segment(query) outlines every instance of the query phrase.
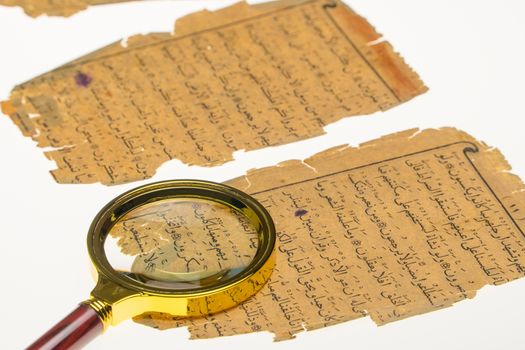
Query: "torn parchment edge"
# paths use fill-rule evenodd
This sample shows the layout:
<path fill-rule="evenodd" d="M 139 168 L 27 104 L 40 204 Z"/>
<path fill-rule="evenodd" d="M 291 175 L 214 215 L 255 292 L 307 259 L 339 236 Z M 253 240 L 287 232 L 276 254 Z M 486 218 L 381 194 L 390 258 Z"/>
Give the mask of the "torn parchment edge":
<path fill-rule="evenodd" d="M 420 130 L 416 128 L 387 135 L 374 140 L 362 143 L 355 147 L 348 145 L 335 146 L 303 160 L 288 160 L 273 166 L 249 170 L 246 175 L 228 181 L 225 183 L 251 194 L 266 190 L 265 185 L 269 181 L 285 186 L 305 179 L 325 175 L 350 168 L 362 166 L 379 161 L 391 159 L 408 154 L 458 142 L 465 143 L 466 156 L 497 199 L 507 208 L 503 203 L 508 198 L 525 212 L 525 184 L 519 177 L 511 172 L 511 166 L 500 151 L 456 128 L 446 127 L 445 128 Z M 206 337 L 194 337 L 192 331 L 213 323 L 213 321 L 205 321 L 194 325 L 187 321 L 164 314 L 150 313 L 134 318 L 136 322 L 162 330 L 187 326 L 191 339 L 206 339 Z M 428 304 L 422 305 L 401 319 L 384 322 L 374 317 L 367 310 L 366 315 L 379 326 L 392 322 L 452 307 L 457 301 L 429 309 Z M 312 324 L 303 323 L 303 331 L 309 331 L 357 319 L 362 316 L 351 316 L 340 322 Z M 263 329 L 262 331 L 273 333 L 275 341 L 291 339 L 301 332 L 291 334 L 285 331 Z M 525 230 L 525 216 L 516 218 L 508 214 L 521 232 Z M 479 290 L 493 284 L 488 282 L 476 290 L 467 290 L 465 298 L 458 301 L 474 298 Z M 422 141 L 423 149 L 414 149 L 411 145 Z M 366 160 L 358 156 L 364 149 L 367 153 Z M 338 159 L 342 154 L 348 162 Z M 276 173 L 274 168 L 280 168 L 280 172 Z"/>
<path fill-rule="evenodd" d="M 317 3 L 331 13 L 333 18 L 348 24 L 344 33 L 351 36 L 355 46 L 360 50 L 366 50 L 367 60 L 376 63 L 375 68 L 380 72 L 380 76 L 386 80 L 398 100 L 396 104 L 382 110 L 386 110 L 421 94 L 428 90 L 416 73 L 392 47 L 388 42 L 382 41 L 371 46 L 370 42 L 376 42 L 382 37 L 366 20 L 340 1 L 316 0 L 291 0 L 282 2 L 264 3 L 252 6 L 243 1 L 228 7 L 214 11 L 203 10 L 183 17 L 176 21 L 179 25 L 178 30 L 186 34 L 185 28 L 191 28 L 197 30 L 209 29 L 217 25 L 208 17 L 219 18 L 218 14 L 229 13 L 229 18 L 234 21 L 244 17 L 232 17 L 231 12 L 247 13 L 251 16 L 309 3 Z M 23 93 L 24 85 L 35 84 L 58 70 L 67 69 L 86 62 L 102 58 L 110 53 L 125 52 L 129 49 L 136 49 L 174 39 L 184 36 L 185 34 L 153 33 L 148 35 L 136 35 L 116 42 L 24 83 L 17 86 L 13 89 L 9 100 L 1 103 L 2 112 L 10 117 L 22 132 L 24 136 L 30 137 L 36 142 L 38 146 L 47 149 L 44 153 L 47 158 L 55 162 L 56 169 L 49 171 L 58 180 L 53 174 L 60 169 L 57 161 L 58 153 L 68 148 L 73 148 L 77 145 L 50 145 L 48 140 L 42 137 L 38 127 L 39 118 L 46 118 L 48 114 L 40 115 L 31 107 Z M 234 159 L 232 151 L 229 157 L 210 163 L 185 163 L 189 165 L 196 165 L 210 167 L 223 164 Z M 317 132 L 304 137 L 285 142 L 280 145 L 303 140 L 326 134 L 325 126 Z M 192 27 L 191 17 L 200 17 L 201 27 Z M 354 115 L 351 114 L 327 120 L 327 125 Z M 109 183 L 95 179 L 82 183 L 99 182 L 108 185 L 120 183 Z M 152 177 L 164 162 L 153 166 Z M 246 152 L 261 148 L 253 147 L 236 150 Z M 358 114 L 362 116 L 373 114 L 377 110 Z M 47 111 L 59 115 L 64 112 L 58 110 Z M 53 100 L 53 96 L 43 96 Z M 141 179 L 130 179 L 134 181 Z"/>
<path fill-rule="evenodd" d="M 20 7 L 26 15 L 35 18 L 45 15 L 52 17 L 70 17 L 75 14 L 86 9 L 91 6 L 103 5 L 127 2 L 138 1 L 140 0 L 82 0 L 66 5 L 51 5 L 55 7 L 49 8 L 45 6 L 34 6 L 33 2 L 37 3 L 43 1 L 39 0 L 27 1 L 29 0 L 15 1 L 0 1 L 0 6 L 13 7 Z"/>

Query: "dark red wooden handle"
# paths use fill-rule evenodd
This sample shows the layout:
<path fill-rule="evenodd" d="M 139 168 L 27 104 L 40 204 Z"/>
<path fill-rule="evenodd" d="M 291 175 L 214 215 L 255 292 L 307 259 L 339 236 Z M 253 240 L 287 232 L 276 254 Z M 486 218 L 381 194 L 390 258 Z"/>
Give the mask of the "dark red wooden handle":
<path fill-rule="evenodd" d="M 51 350 L 80 349 L 94 338 L 103 332 L 103 324 L 95 310 L 89 306 L 81 303 L 77 308 L 26 349 L 29 350 Z"/>

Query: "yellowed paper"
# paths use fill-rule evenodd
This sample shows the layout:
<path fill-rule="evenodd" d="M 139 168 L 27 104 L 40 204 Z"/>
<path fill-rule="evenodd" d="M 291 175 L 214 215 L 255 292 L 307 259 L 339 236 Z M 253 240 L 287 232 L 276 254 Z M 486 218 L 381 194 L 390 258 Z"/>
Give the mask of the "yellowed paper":
<path fill-rule="evenodd" d="M 177 35 L 160 34 L 132 37 L 126 48 L 114 44 L 16 87 L 9 101 L 3 103 L 3 109 L 26 136 L 32 137 L 40 147 L 53 148 L 45 155 L 57 163 L 58 169 L 51 172 L 59 183 L 90 183 L 119 184 L 151 177 L 161 164 L 171 159 L 178 159 L 187 164 L 214 166 L 230 160 L 235 150 L 251 150 L 295 141 L 322 134 L 324 126 L 347 116 L 363 115 L 391 108 L 425 91 L 425 87 L 416 75 L 366 21 L 340 2 L 310 0 L 280 2 L 253 6 L 241 3 L 213 14 L 205 10 L 177 21 Z"/>
<path fill-rule="evenodd" d="M 9 6 L 18 6 L 22 8 L 26 14 L 32 17 L 37 17 L 43 14 L 46 14 L 50 16 L 59 16 L 68 17 L 78 12 L 87 8 L 88 6 L 123 2 L 134 1 L 137 0 L 58 0 L 0 0 L 0 5 Z"/>
<path fill-rule="evenodd" d="M 456 129 L 447 128 L 442 130 L 406 131 L 366 143 L 357 148 L 342 146 L 317 154 L 303 162 L 295 160 L 285 162 L 273 167 L 250 171 L 247 176 L 233 180 L 229 184 L 250 193 L 268 209 L 275 222 L 278 233 L 277 266 L 267 285 L 255 296 L 237 308 L 201 319 L 181 320 L 162 314 L 142 315 L 136 321 L 162 329 L 188 325 L 192 338 L 205 338 L 259 331 L 273 331 L 277 340 L 288 339 L 300 332 L 328 326 L 368 315 L 379 325 L 450 306 L 454 303 L 474 296 L 477 290 L 488 284 L 499 285 L 524 276 L 525 270 L 525 186 L 518 177 L 509 173 L 510 168 L 499 151 Z"/>
<path fill-rule="evenodd" d="M 193 288 L 206 284 L 217 283 L 217 278 L 225 278 L 243 271 L 251 262 L 256 255 L 258 244 L 257 230 L 243 214 L 223 204 L 202 199 L 173 198 L 149 203 L 134 209 L 125 214 L 111 229 L 104 245 L 106 254 L 113 253 L 107 259 L 116 271 L 130 272 L 141 277 L 141 281 L 148 284 L 177 289 L 182 288 Z"/>

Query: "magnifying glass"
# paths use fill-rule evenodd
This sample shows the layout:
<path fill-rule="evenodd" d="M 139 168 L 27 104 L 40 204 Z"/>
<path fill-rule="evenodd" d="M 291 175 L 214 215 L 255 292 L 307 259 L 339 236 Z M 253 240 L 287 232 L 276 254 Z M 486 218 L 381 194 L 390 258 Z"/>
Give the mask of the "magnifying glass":
<path fill-rule="evenodd" d="M 274 265 L 275 228 L 271 217 L 261 204 L 247 194 L 223 184 L 193 180 L 175 180 L 149 184 L 124 193 L 107 204 L 96 216 L 90 227 L 87 240 L 89 253 L 98 277 L 98 281 L 89 298 L 34 343 L 27 349 L 64 349 L 79 348 L 104 331 L 107 327 L 147 312 L 161 312 L 183 317 L 194 317 L 215 313 L 237 305 L 256 293 L 265 283 L 271 275 Z"/>

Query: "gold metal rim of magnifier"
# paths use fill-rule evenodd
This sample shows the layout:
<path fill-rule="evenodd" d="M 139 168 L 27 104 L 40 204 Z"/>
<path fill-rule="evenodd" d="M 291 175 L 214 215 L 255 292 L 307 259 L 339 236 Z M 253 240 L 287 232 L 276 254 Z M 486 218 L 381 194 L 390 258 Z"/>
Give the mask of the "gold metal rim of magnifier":
<path fill-rule="evenodd" d="M 276 234 L 274 224 L 270 215 L 260 203 L 249 195 L 227 185 L 199 180 L 169 180 L 150 184 L 133 189 L 119 196 L 106 205 L 97 215 L 90 226 L 87 242 L 89 255 L 98 274 L 98 281 L 88 300 L 83 302 L 96 310 L 106 329 L 108 325 L 115 325 L 124 320 L 149 312 L 160 312 L 182 317 L 194 317 L 215 313 L 237 305 L 256 293 L 266 282 L 272 273 L 275 263 L 275 248 Z M 104 247 L 105 238 L 114 224 L 129 211 L 142 205 L 170 198 L 193 198 L 213 201 L 230 207 L 247 217 L 256 230 L 259 238 L 259 244 L 252 262 L 240 273 L 212 286 L 178 291 L 174 291 L 144 284 L 114 270 L 105 256 Z"/>

